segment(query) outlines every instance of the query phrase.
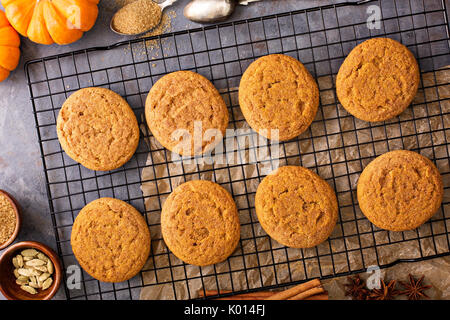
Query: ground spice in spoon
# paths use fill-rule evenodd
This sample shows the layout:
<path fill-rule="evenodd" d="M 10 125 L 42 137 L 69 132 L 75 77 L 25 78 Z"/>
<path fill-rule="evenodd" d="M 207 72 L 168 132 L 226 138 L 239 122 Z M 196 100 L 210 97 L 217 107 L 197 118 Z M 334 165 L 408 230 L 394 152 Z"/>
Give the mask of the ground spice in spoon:
<path fill-rule="evenodd" d="M 139 34 L 154 28 L 160 23 L 162 12 L 158 4 L 150 0 L 138 0 L 126 5 L 117 12 L 114 17 L 112 23 L 112 27 L 117 31 L 121 33 L 133 35 L 134 34 Z"/>
<path fill-rule="evenodd" d="M 14 232 L 16 227 L 16 212 L 14 208 L 9 200 L 4 194 L 0 193 L 0 245 L 4 244 L 10 239 Z"/>

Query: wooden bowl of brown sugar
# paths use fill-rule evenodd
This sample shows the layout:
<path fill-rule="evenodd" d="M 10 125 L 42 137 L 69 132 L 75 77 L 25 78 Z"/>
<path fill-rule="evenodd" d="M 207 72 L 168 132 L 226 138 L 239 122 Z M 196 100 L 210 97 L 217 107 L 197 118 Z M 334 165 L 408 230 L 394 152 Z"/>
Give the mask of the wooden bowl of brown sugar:
<path fill-rule="evenodd" d="M 21 218 L 20 209 L 18 204 L 16 200 L 9 194 L 6 191 L 0 190 L 0 250 L 2 250 L 9 246 L 16 238 L 19 232 L 21 224 Z"/>

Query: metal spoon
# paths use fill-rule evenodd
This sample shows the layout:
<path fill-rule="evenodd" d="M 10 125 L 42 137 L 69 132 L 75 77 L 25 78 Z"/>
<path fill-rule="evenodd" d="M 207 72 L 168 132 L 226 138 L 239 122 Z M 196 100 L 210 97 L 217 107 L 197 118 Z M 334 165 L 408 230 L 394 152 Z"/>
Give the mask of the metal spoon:
<path fill-rule="evenodd" d="M 234 11 L 235 8 L 238 3 L 238 0 L 192 0 L 184 9 L 184 16 L 188 19 L 195 22 L 204 23 L 210 23 L 224 20 L 230 16 Z"/>
<path fill-rule="evenodd" d="M 117 12 L 112 18 L 110 22 L 110 29 L 115 33 L 124 36 L 136 36 L 145 34 L 151 31 L 157 27 L 160 24 L 161 20 L 152 28 L 140 33 L 136 34 L 128 34 L 122 33 L 114 29 L 113 25 L 113 21 Z M 166 7 L 170 6 L 178 0 L 165 0 L 165 1 L 161 3 L 157 3 L 161 10 L 162 13 Z M 161 17 L 162 19 L 162 14 Z"/>

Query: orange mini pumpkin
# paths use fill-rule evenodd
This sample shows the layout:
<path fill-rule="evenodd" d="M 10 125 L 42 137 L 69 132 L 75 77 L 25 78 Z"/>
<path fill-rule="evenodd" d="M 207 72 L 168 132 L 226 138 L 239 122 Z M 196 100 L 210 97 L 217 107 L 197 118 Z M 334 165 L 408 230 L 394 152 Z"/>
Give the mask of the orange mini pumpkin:
<path fill-rule="evenodd" d="M 98 9 L 97 5 L 100 0 L 0 0 L 3 6 L 7 17 L 12 26 L 22 35 L 37 43 L 49 45 L 55 43 L 62 45 L 72 43 L 80 39 L 84 33 L 92 28 L 98 16 Z"/>
<path fill-rule="evenodd" d="M 9 23 L 6 17 L 4 12 L 0 10 L 0 81 L 4 80 L 9 76 L 10 72 L 16 68 L 19 62 L 20 54 L 19 45 L 20 47 L 20 38 L 18 34 L 12 27 Z"/>

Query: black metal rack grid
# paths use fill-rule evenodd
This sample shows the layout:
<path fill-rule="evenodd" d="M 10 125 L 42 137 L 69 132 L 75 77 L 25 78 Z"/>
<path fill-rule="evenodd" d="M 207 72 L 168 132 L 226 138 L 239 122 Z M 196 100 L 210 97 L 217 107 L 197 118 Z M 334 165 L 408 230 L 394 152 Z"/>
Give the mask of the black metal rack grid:
<path fill-rule="evenodd" d="M 421 0 L 387 1 L 381 0 L 358 5 L 340 4 L 233 22 L 143 39 L 137 39 L 102 48 L 93 48 L 30 61 L 25 66 L 43 162 L 52 221 L 58 249 L 64 268 L 77 264 L 70 247 L 70 230 L 77 213 L 87 203 L 99 197 L 110 196 L 125 200 L 144 213 L 152 234 L 152 250 L 149 263 L 136 278 L 117 284 L 100 283 L 83 272 L 79 288 L 66 288 L 67 299 L 138 299 L 142 287 L 163 287 L 173 292 L 172 298 L 196 298 L 196 293 L 191 288 L 192 283 L 203 285 L 210 280 L 215 284 L 210 290 L 227 289 L 237 293 L 288 285 L 316 277 L 327 278 L 365 271 L 371 265 L 386 267 L 402 261 L 418 261 L 450 254 L 449 163 L 448 136 L 450 126 L 449 77 L 444 74 L 449 71 L 450 58 L 448 24 L 445 0 L 427 1 Z M 339 222 L 329 240 L 315 248 L 304 250 L 286 248 L 269 239 L 260 229 L 254 210 L 254 187 L 264 176 L 259 169 L 262 163 L 241 163 L 218 166 L 187 166 L 181 161 L 171 161 L 170 156 L 147 132 L 143 118 L 145 98 L 153 83 L 164 74 L 181 69 L 193 70 L 208 77 L 222 93 L 230 112 L 230 128 L 247 127 L 237 104 L 237 89 L 240 77 L 247 66 L 256 58 L 271 53 L 284 53 L 299 59 L 318 81 L 322 103 L 310 129 L 295 139 L 281 143 L 280 165 L 295 164 L 309 167 L 328 181 L 336 189 L 340 210 Z M 243 233 L 238 249 L 228 260 L 219 265 L 207 268 L 189 266 L 174 257 L 165 247 L 159 231 L 159 215 L 161 204 L 178 182 L 205 177 L 216 181 L 231 192 L 238 205 Z M 441 209 L 431 220 L 417 230 L 393 233 L 375 228 L 359 211 L 354 186 L 362 169 L 375 157 L 387 151 L 402 148 L 416 151 L 430 158 L 438 167 L 444 179 L 445 195 Z M 375 36 L 385 36 L 401 41 L 415 54 L 422 71 L 419 92 L 411 107 L 398 117 L 382 123 L 367 123 L 354 118 L 339 105 L 335 93 L 334 78 L 343 60 L 355 45 Z M 134 157 L 122 168 L 108 172 L 96 172 L 85 169 L 65 155 L 56 138 L 56 118 L 63 101 L 78 88 L 97 86 L 109 88 L 121 94 L 132 106 L 143 130 L 139 147 Z M 376 4 L 382 12 L 381 29 L 367 29 L 368 8 Z M 152 185 L 154 196 L 144 198 L 140 188 L 143 182 Z M 254 152 L 254 147 L 238 144 L 239 151 Z M 142 182 L 141 174 L 144 169 L 154 175 Z M 223 280 L 231 282 L 229 287 L 221 286 Z M 152 280 L 147 284 L 144 279 L 149 273 Z M 256 275 L 257 283 L 248 280 Z M 390 254 L 396 247 L 397 257 Z M 242 279 L 241 283 L 235 284 L 235 278 Z M 261 240 L 269 246 L 260 247 Z M 274 275 L 267 280 L 266 273 Z"/>

